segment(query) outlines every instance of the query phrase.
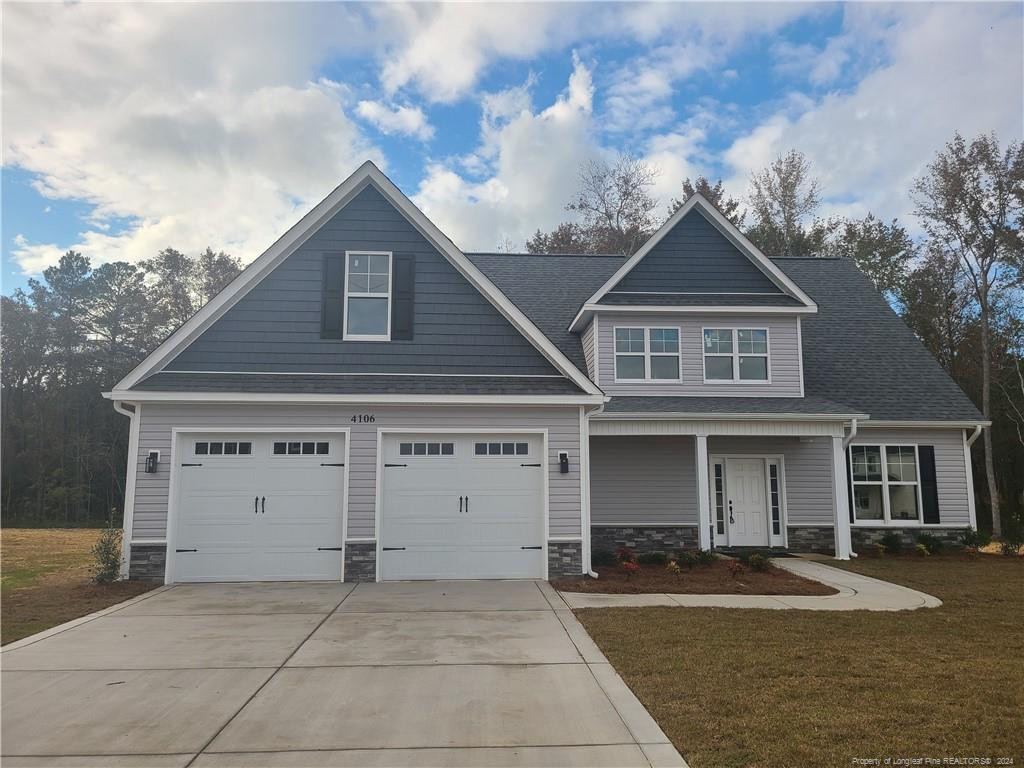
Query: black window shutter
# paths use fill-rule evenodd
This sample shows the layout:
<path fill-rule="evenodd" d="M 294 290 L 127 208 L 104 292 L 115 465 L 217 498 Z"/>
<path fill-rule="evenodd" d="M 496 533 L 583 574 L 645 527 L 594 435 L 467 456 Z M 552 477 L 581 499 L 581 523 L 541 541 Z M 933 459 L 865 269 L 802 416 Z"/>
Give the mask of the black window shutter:
<path fill-rule="evenodd" d="M 935 463 L 934 446 L 918 445 L 918 452 L 920 463 L 920 477 L 923 508 L 923 519 L 925 524 L 938 524 L 940 520 L 939 505 L 937 487 L 937 477 Z"/>
<path fill-rule="evenodd" d="M 322 315 L 321 338 L 330 339 L 341 339 L 343 334 L 343 316 L 345 269 L 343 254 L 325 254 L 323 258 L 322 287 Z"/>
<path fill-rule="evenodd" d="M 393 294 L 392 299 L 391 340 L 412 340 L 414 335 L 415 273 L 415 254 L 394 254 Z"/>

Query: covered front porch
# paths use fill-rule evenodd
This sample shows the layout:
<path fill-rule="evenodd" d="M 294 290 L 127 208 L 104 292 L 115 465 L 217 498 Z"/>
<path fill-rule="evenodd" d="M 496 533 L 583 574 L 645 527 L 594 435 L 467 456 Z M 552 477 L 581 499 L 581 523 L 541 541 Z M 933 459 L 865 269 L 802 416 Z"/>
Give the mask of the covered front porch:
<path fill-rule="evenodd" d="M 603 414 L 590 420 L 590 520 L 592 552 L 628 546 L 637 551 L 672 551 L 684 548 L 766 548 L 830 554 L 841 560 L 850 558 L 851 538 L 845 445 L 855 428 L 853 419 L 838 418 L 760 417 L 700 419 L 658 415 Z"/>

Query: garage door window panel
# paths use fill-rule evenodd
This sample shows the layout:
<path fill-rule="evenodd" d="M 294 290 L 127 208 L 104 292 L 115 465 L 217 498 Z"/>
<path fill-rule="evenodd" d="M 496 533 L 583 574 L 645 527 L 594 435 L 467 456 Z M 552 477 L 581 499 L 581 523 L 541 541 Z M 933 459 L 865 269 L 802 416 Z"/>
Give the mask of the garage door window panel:
<path fill-rule="evenodd" d="M 236 441 L 195 441 L 193 448 L 193 456 L 247 456 L 252 454 L 252 443 L 247 441 L 242 442 Z"/>
<path fill-rule="evenodd" d="M 477 442 L 474 446 L 474 454 L 478 456 L 525 456 L 529 455 L 529 444 L 525 442 L 513 442 L 491 443 Z"/>
<path fill-rule="evenodd" d="M 272 448 L 272 454 L 275 456 L 304 456 L 315 455 L 324 456 L 330 454 L 330 443 L 326 441 L 274 441 Z"/>
<path fill-rule="evenodd" d="M 438 457 L 450 457 L 455 455 L 454 442 L 435 442 L 425 441 L 423 442 L 401 442 L 399 445 L 399 456 Z"/>

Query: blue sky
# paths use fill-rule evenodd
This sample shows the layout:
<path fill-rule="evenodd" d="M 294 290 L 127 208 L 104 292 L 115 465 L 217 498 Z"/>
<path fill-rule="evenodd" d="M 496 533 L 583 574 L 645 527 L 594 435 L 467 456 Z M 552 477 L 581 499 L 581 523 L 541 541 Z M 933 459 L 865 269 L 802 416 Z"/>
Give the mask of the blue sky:
<path fill-rule="evenodd" d="M 581 163 L 628 150 L 660 172 L 653 191 L 666 208 L 685 176 L 722 177 L 733 196 L 744 196 L 750 173 L 793 146 L 808 154 L 822 183 L 825 214 L 899 216 L 915 231 L 907 186 L 956 129 L 968 135 L 995 130 L 1005 142 L 1022 136 L 1022 12 L 1020 4 L 646 4 L 267 4 L 6 5 L 3 32 L 2 282 L 8 294 L 74 247 L 98 262 L 142 259 L 169 245 L 191 253 L 210 245 L 250 261 L 366 158 L 372 159 L 463 248 L 485 250 L 508 244 L 518 248 L 533 231 L 562 221 Z"/>

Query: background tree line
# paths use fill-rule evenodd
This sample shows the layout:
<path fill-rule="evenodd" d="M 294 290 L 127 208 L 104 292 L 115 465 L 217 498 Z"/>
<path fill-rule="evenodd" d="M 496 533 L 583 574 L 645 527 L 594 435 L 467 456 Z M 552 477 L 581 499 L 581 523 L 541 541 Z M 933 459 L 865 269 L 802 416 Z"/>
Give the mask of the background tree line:
<path fill-rule="evenodd" d="M 0 298 L 0 346 L 3 356 L 0 413 L 2 420 L 2 504 L 4 526 L 65 527 L 104 525 L 116 509 L 114 524 L 119 524 L 124 495 L 128 420 L 101 397 L 165 338 L 238 274 L 242 266 L 236 258 L 208 249 L 194 258 L 169 248 L 138 264 L 115 262 L 93 268 L 86 256 L 70 251 L 43 273 L 42 280 L 29 280 L 28 288 Z"/>
<path fill-rule="evenodd" d="M 793 149 L 752 175 L 744 198 L 732 198 L 720 180 L 713 184 L 704 177 L 683 180 L 680 199 L 674 200 L 666 215 L 674 214 L 695 191 L 707 198 L 757 246 L 770 257 L 786 256 L 848 258 L 856 263 L 993 424 L 973 452 L 980 525 L 999 535 L 1004 521 L 1019 525 L 1024 508 L 1024 240 L 1020 231 L 1024 218 L 1024 143 L 1012 142 L 1003 150 L 995 135 L 981 135 L 970 141 L 956 133 L 909 189 L 922 236 L 915 240 L 898 220 L 885 221 L 869 213 L 862 220 L 822 216 L 820 185 L 807 158 Z M 664 221 L 650 192 L 657 170 L 628 155 L 614 162 L 594 161 L 581 170 L 579 191 L 565 208 L 576 216 L 548 232 L 538 231 L 526 243 L 529 253 L 634 253 Z"/>
<path fill-rule="evenodd" d="M 1020 231 L 1024 212 L 1024 147 L 1018 142 L 1001 149 L 995 136 L 982 135 L 969 142 L 957 134 L 937 155 L 911 190 L 923 236 L 915 240 L 900 222 L 868 216 L 854 220 L 821 216 L 820 186 L 806 157 L 792 150 L 751 176 L 746 197 L 733 199 L 720 182 L 686 179 L 666 215 L 672 215 L 694 191 L 702 193 L 768 255 L 853 258 L 958 383 L 993 422 L 975 456 L 979 523 L 1013 519 L 1024 509 L 1024 245 Z M 117 524 L 123 503 L 128 421 L 100 396 L 231 280 L 241 269 L 238 259 L 208 249 L 194 258 L 169 248 L 138 264 L 115 262 L 92 268 L 87 258 L 71 251 L 24 290 L 0 298 L 0 349 L 2 353 L 2 500 L 5 526 L 90 526 L 104 524 L 114 508 Z M 531 253 L 634 253 L 664 221 L 650 192 L 657 170 L 625 155 L 612 163 L 594 162 L 581 170 L 579 191 L 566 207 L 575 216 L 549 232 L 538 231 L 526 244 Z"/>

